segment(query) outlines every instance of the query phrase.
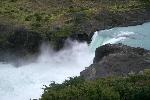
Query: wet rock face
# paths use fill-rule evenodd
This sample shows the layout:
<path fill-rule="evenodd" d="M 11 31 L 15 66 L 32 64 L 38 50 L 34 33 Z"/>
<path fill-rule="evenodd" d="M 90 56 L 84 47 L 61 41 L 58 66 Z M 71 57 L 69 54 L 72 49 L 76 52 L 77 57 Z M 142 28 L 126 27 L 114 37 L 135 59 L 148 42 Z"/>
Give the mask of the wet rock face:
<path fill-rule="evenodd" d="M 146 50 L 142 48 L 137 48 L 131 47 L 121 44 L 108 44 L 103 46 L 102 46 L 96 49 L 95 57 L 92 65 L 90 66 L 86 69 L 80 73 L 82 77 L 83 77 L 86 79 L 95 79 L 101 77 L 106 77 L 116 75 L 124 76 L 130 73 L 139 73 L 139 72 L 144 70 L 145 69 L 149 69 L 150 67 L 150 51 Z"/>
<path fill-rule="evenodd" d="M 39 48 L 41 44 L 43 39 L 40 33 L 39 33 L 25 29 L 26 28 L 19 26 L 21 27 L 15 27 L 10 25 L 6 26 L 8 25 L 1 25 L 0 23 L 0 56 L 1 54 L 0 59 L 0 61 L 6 61 L 6 62 L 10 60 L 10 59 L 14 59 L 13 60 L 18 58 L 19 59 L 26 56 L 33 55 L 35 54 L 35 56 L 38 51 L 39 53 Z"/>
<path fill-rule="evenodd" d="M 89 36 L 85 33 L 83 34 L 73 34 L 69 37 L 73 40 L 77 40 L 81 42 L 86 42 L 84 41 L 90 42 L 90 40 Z"/>
<path fill-rule="evenodd" d="M 42 40 L 42 38 L 39 33 L 34 32 L 30 31 L 23 30 L 21 29 L 22 30 L 17 30 L 13 33 L 15 34 L 10 35 L 8 38 L 8 42 L 10 43 L 10 47 L 16 50 L 19 50 L 24 51 L 24 50 L 28 52 L 29 50 L 30 52 L 38 50 L 40 44 Z"/>

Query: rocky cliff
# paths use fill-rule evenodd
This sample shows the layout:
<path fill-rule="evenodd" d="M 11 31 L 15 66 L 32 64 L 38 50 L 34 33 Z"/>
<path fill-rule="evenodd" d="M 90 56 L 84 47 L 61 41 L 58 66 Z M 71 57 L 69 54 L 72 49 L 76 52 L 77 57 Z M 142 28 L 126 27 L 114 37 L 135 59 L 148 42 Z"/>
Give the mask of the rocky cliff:
<path fill-rule="evenodd" d="M 64 43 L 64 40 L 69 37 L 82 41 L 90 41 L 90 38 L 95 31 L 115 27 L 121 26 L 125 26 L 141 24 L 150 20 L 150 0 L 60 0 L 22 0 L 1 0 L 0 3 L 1 8 L 0 9 L 0 45 L 4 51 L 8 49 L 13 49 L 21 45 L 22 48 L 16 48 L 19 49 L 15 51 L 29 52 L 30 53 L 35 51 L 42 41 L 49 41 L 53 44 L 54 48 L 58 50 L 62 48 Z M 25 37 L 22 39 L 18 38 L 18 33 L 20 37 Z M 37 40 L 43 40 L 38 43 L 37 44 Z M 19 30 L 16 34 L 16 30 Z M 18 40 L 20 43 L 16 43 Z M 36 39 L 34 38 L 39 37 Z"/>
<path fill-rule="evenodd" d="M 138 73 L 142 74 L 142 71 L 145 69 L 149 69 L 150 67 L 150 51 L 145 49 L 141 48 L 130 47 L 122 44 L 107 44 L 105 45 L 100 47 L 96 49 L 95 56 L 94 60 L 92 65 L 91 65 L 79 74 L 86 79 L 94 79 L 102 77 L 114 76 L 118 75 L 121 76 L 125 76 L 129 74 L 134 74 Z"/>

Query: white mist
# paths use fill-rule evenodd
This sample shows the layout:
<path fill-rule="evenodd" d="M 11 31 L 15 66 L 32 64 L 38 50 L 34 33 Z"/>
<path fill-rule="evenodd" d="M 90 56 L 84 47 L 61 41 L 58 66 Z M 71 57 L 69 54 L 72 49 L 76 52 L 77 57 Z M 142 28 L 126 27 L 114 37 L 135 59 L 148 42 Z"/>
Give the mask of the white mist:
<path fill-rule="evenodd" d="M 41 53 L 35 62 L 25 65 L 22 66 L 17 68 L 9 64 L 0 64 L 0 100 L 28 100 L 31 98 L 39 98 L 43 91 L 43 89 L 42 91 L 43 85 L 48 85 L 53 81 L 57 81 L 55 82 L 60 83 L 62 82 L 69 77 L 78 76 L 83 69 L 91 64 L 93 59 L 94 55 L 90 53 L 87 43 L 78 43 L 77 41 L 71 42 L 73 41 L 69 41 L 69 46 L 66 46 L 64 49 L 57 53 L 52 50 L 49 45 L 45 44 L 42 45 L 41 49 Z"/>

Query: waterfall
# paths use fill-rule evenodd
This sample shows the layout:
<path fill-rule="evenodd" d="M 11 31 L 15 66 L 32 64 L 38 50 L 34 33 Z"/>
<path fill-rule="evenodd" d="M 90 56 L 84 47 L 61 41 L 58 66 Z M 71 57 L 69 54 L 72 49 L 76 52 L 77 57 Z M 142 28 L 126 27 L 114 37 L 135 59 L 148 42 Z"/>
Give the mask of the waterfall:
<path fill-rule="evenodd" d="M 58 83 L 60 83 L 69 77 L 78 76 L 82 70 L 83 70 L 91 64 L 94 57 L 94 52 L 96 48 L 105 44 L 109 43 L 113 44 L 114 43 L 122 43 L 131 46 L 138 47 L 142 47 L 148 49 L 150 49 L 150 23 L 144 23 L 146 24 L 136 26 L 122 27 L 118 27 L 107 30 L 104 30 L 95 32 L 90 45 L 86 43 L 80 43 L 76 41 L 69 41 L 70 46 L 67 46 L 59 52 L 56 53 L 56 52 L 52 50 L 48 44 L 45 44 L 41 46 L 41 52 L 38 57 L 39 58 L 35 58 L 35 62 L 32 62 L 28 64 L 22 65 L 23 66 L 17 68 L 12 65 L 13 64 L 8 64 L 0 63 L 0 100 L 28 100 L 31 98 L 39 98 L 43 91 L 43 89 L 42 91 L 43 85 L 48 85 L 52 82 L 50 81 L 55 81 Z"/>
<path fill-rule="evenodd" d="M 64 81 L 66 79 L 68 79 L 68 77 L 79 76 L 81 71 L 85 69 L 84 68 L 89 66 L 92 62 L 94 55 L 90 51 L 88 48 L 88 44 L 86 43 L 80 43 L 76 41 L 69 41 L 69 46 L 65 47 L 65 48 L 58 52 L 53 51 L 48 44 L 45 44 L 41 46 L 41 53 L 40 53 L 38 58 L 35 58 L 35 61 L 31 63 L 27 64 L 27 63 L 22 61 L 22 66 L 16 68 L 16 67 L 11 64 L 6 64 L 0 63 L 0 100 L 10 100 L 11 97 L 11 100 L 30 100 L 30 98 L 34 99 L 35 98 L 39 98 L 43 91 L 42 88 L 44 88 L 43 85 L 48 85 L 53 81 L 60 83 Z"/>

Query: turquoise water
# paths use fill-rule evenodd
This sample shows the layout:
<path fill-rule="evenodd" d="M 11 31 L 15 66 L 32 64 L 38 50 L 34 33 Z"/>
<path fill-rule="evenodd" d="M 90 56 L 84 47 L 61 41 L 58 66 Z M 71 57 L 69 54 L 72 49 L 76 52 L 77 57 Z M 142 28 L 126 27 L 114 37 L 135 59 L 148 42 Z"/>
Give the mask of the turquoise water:
<path fill-rule="evenodd" d="M 96 32 L 95 33 L 92 39 L 92 41 L 90 45 L 90 49 L 93 51 L 95 51 L 96 48 L 103 45 L 108 43 L 112 44 L 117 43 L 122 43 L 130 46 L 137 47 L 141 47 L 147 49 L 149 49 L 150 51 L 150 23 L 146 23 L 142 25 L 141 25 L 125 27 L 118 27 L 107 30 L 104 30 Z"/>

